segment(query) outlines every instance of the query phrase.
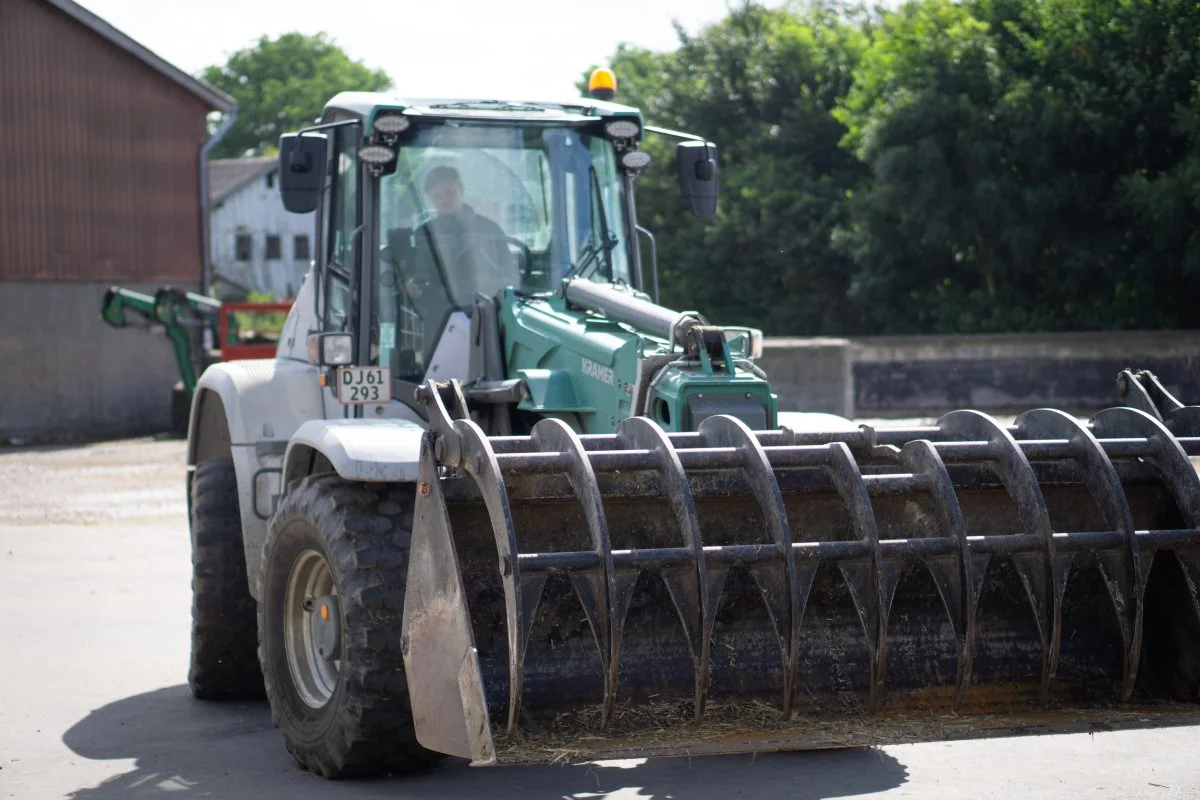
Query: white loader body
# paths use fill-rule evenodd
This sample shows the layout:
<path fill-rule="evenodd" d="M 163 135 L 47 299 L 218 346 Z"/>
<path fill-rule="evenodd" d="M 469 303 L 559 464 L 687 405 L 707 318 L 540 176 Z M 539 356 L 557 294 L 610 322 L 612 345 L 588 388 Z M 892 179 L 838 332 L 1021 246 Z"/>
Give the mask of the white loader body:
<path fill-rule="evenodd" d="M 232 457 L 236 470 L 247 572 L 252 594 L 257 598 L 261 557 L 269 520 L 287 483 L 317 470 L 332 470 L 345 479 L 376 482 L 414 482 L 421 439 L 426 425 L 413 409 L 398 400 L 374 406 L 356 407 L 339 404 L 330 380 L 322 384 L 322 368 L 307 361 L 307 336 L 319 329 L 313 275 L 310 270 L 286 321 L 275 358 L 218 363 L 208 368 L 200 378 L 191 408 L 188 450 L 189 472 L 203 459 Z M 461 313 L 440 343 L 429 372 L 442 380 L 466 377 L 467 359 L 458 346 L 466 343 L 467 317 Z"/>

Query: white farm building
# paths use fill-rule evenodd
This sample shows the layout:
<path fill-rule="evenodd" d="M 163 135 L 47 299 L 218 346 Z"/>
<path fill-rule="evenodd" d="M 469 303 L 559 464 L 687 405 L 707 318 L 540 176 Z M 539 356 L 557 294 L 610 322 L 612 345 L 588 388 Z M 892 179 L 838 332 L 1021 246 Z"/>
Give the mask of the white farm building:
<path fill-rule="evenodd" d="M 315 214 L 292 214 L 283 207 L 278 188 L 278 161 L 276 156 L 213 160 L 209 162 L 210 231 L 213 274 L 253 291 L 268 293 L 281 300 L 294 297 L 314 255 L 315 241 Z"/>

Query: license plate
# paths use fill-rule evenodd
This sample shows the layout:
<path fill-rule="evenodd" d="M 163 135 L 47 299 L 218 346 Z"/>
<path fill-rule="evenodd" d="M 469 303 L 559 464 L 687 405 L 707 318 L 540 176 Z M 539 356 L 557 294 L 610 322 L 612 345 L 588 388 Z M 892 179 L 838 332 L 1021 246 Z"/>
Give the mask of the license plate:
<path fill-rule="evenodd" d="M 337 368 L 337 394 L 339 402 L 343 404 L 355 404 L 386 403 L 391 401 L 391 388 L 390 369 L 386 367 L 343 366 Z"/>

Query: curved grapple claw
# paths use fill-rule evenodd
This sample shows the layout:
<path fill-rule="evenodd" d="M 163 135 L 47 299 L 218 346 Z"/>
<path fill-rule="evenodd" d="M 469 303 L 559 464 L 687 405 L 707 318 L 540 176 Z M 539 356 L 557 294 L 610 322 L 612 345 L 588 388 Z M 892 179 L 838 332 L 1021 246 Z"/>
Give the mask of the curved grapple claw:
<path fill-rule="evenodd" d="M 477 761 L 534 760 L 547 751 L 609 756 L 833 746 L 1069 729 L 1099 718 L 1110 727 L 1196 721 L 1200 688 L 1200 481 L 1188 455 L 1200 455 L 1200 415 L 1192 406 L 1172 411 L 1165 421 L 1133 408 L 1109 408 L 1085 423 L 1054 409 L 1034 409 L 1008 427 L 977 411 L 952 412 L 933 427 L 802 433 L 785 430 L 752 432 L 734 417 L 709 417 L 696 433 L 665 433 L 643 418 L 624 420 L 613 435 L 579 436 L 559 420 L 543 420 L 526 436 L 488 438 L 470 419 L 452 417 L 429 392 L 434 421 L 423 451 L 413 544 L 403 633 L 418 734 L 425 745 Z M 434 448 L 439 437 L 453 437 L 454 445 Z"/>

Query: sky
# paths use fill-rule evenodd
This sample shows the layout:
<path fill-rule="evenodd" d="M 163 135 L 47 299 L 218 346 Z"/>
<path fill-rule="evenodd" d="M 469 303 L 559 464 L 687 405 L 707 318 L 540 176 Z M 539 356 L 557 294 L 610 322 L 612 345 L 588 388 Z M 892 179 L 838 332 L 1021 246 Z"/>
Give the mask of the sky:
<path fill-rule="evenodd" d="M 724 17 L 735 0 L 427 0 L 206 0 L 77 0 L 80 4 L 155 53 L 193 75 L 209 65 L 224 63 L 230 53 L 252 45 L 262 35 L 273 37 L 286 32 L 327 33 L 354 59 L 387 72 L 399 94 L 417 97 L 492 97 L 535 99 L 567 98 L 577 95 L 575 81 L 590 65 L 603 64 L 622 42 L 657 50 L 672 50 L 677 43 L 673 19 L 691 33 Z M 766 0 L 765 6 L 781 6 L 784 0 Z"/>

